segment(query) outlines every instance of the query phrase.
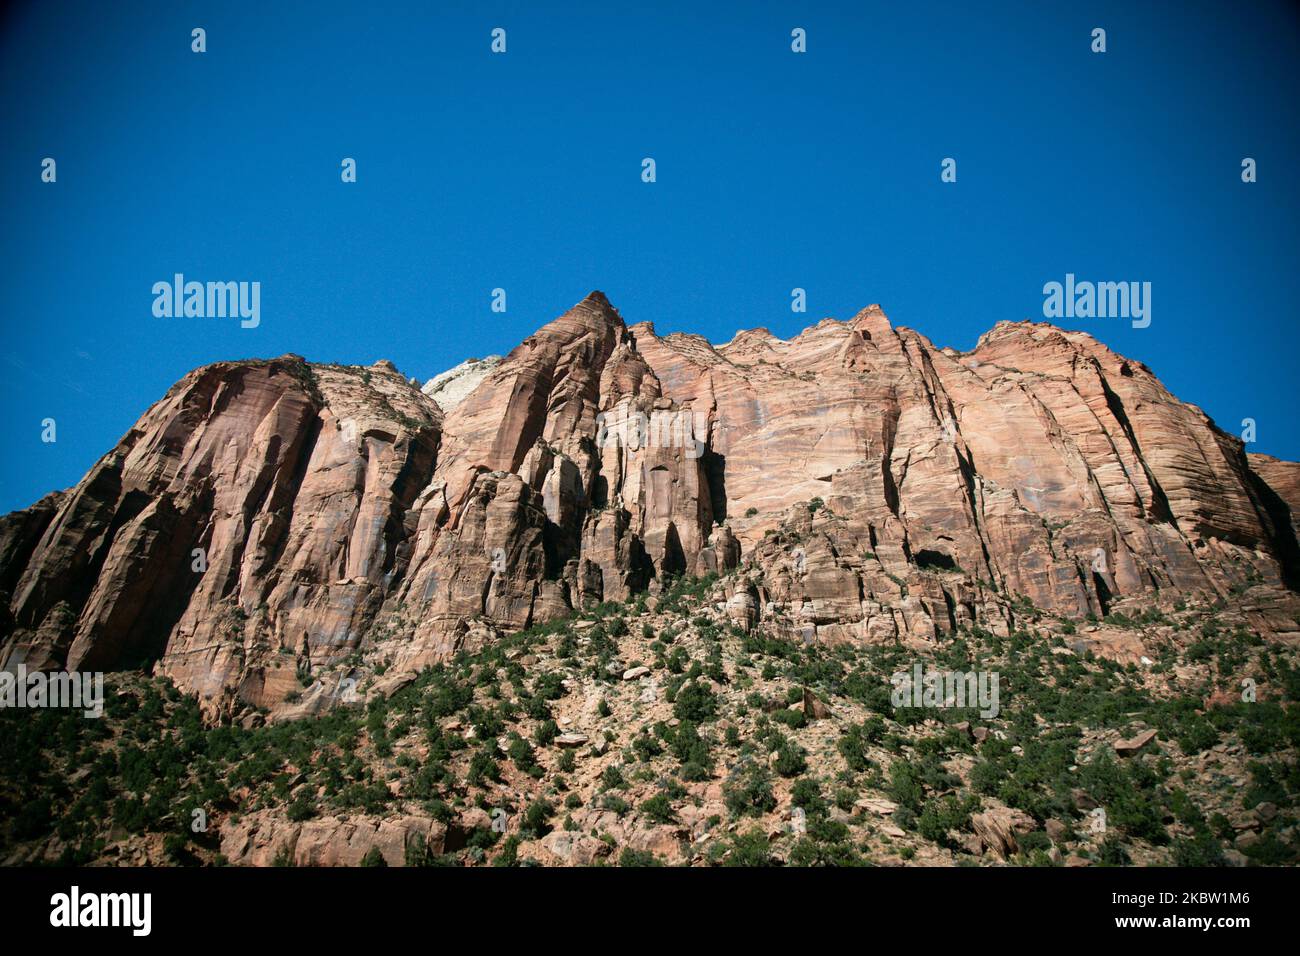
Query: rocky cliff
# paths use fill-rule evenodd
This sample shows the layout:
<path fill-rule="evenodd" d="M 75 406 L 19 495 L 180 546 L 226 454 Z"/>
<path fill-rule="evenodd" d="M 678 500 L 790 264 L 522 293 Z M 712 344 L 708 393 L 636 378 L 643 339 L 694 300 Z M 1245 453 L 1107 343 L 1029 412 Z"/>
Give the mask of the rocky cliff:
<path fill-rule="evenodd" d="M 0 666 L 95 669 L 149 666 L 199 697 L 209 717 L 232 718 L 255 706 L 285 718 L 321 711 L 357 692 L 391 691 L 428 664 L 594 603 L 625 600 L 679 575 L 723 572 L 731 619 L 816 642 L 933 642 L 964 627 L 1005 635 L 1028 606 L 1071 621 L 1124 608 L 1229 602 L 1256 634 L 1290 643 L 1300 639 L 1299 465 L 1250 454 L 1197 408 L 1175 399 L 1143 364 L 1118 356 L 1085 334 L 1032 323 L 1000 323 L 967 354 L 936 346 L 870 307 L 847 322 L 826 319 L 787 342 L 759 328 L 722 345 L 625 321 L 598 291 L 528 338 L 501 361 L 476 362 L 426 395 L 385 361 L 366 368 L 309 364 L 297 357 L 208 365 L 183 378 L 74 487 L 0 520 Z"/>

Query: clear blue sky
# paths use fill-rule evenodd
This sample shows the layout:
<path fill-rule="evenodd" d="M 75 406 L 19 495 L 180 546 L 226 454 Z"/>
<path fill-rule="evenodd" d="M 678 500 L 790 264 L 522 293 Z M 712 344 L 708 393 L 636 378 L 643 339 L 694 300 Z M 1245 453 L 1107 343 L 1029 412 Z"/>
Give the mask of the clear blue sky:
<path fill-rule="evenodd" d="M 1300 117 L 1300 19 L 1293 4 L 1059 3 L 513 3 L 49 2 L 12 4 L 0 17 L 0 291 L 2 295 L 0 512 L 27 505 L 49 490 L 70 486 L 183 373 L 210 361 L 298 352 L 312 360 L 367 364 L 383 357 L 422 380 L 468 357 L 503 352 L 594 288 L 603 289 L 627 319 L 726 340 L 740 327 L 767 326 L 780 336 L 879 301 L 893 320 L 962 350 L 1000 319 L 1042 318 L 1042 285 L 1071 271 L 1082 279 L 1151 281 L 1153 324 L 1139 331 L 1118 319 L 1066 321 L 1150 366 L 1180 398 L 1199 404 L 1229 432 L 1255 417 L 1259 451 L 1300 459 L 1296 406 Z M 179 271 L 194 279 L 261 281 L 261 327 L 247 331 L 230 319 L 155 319 L 151 286 Z M 792 287 L 808 289 L 808 314 L 789 311 Z M 356 157 L 359 182 L 340 183 L 340 160 Z M 1242 157 L 1258 159 L 1259 182 L 1240 182 Z M 940 183 L 942 158 L 958 159 L 958 183 Z M 489 32 L 507 29 L 508 53 L 491 55 Z M 790 52 L 791 28 L 807 29 L 808 53 Z M 1090 30 L 1108 30 L 1106 54 L 1090 53 Z M 208 53 L 189 51 L 194 26 L 207 29 Z M 57 159 L 58 183 L 40 182 L 40 161 Z M 507 289 L 507 314 L 490 312 L 490 291 Z M 641 159 L 656 158 L 658 182 L 641 183 Z M 41 443 L 43 418 L 57 419 L 58 442 Z"/>

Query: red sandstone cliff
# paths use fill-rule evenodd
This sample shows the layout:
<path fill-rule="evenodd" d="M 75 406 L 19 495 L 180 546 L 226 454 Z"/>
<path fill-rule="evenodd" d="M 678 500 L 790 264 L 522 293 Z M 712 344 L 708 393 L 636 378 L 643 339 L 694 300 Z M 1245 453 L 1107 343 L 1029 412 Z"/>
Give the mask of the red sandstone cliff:
<path fill-rule="evenodd" d="M 0 519 L 0 665 L 100 669 L 152 664 L 221 715 L 260 705 L 286 717 L 323 709 L 349 690 L 348 680 L 381 671 L 381 689 L 461 647 L 569 613 L 574 606 L 656 590 L 666 575 L 728 570 L 731 615 L 746 626 L 763 617 L 811 641 L 931 641 L 964 625 L 1007 632 L 1024 598 L 1064 619 L 1105 614 L 1117 602 L 1231 601 L 1255 630 L 1273 639 L 1298 640 L 1300 465 L 1255 455 L 1167 391 L 1145 366 L 1117 355 L 1084 334 L 1033 323 L 999 323 L 969 354 L 939 348 L 870 307 L 846 323 L 827 319 L 787 342 L 755 329 L 717 347 L 694 335 L 657 336 L 650 324 L 626 325 L 601 293 L 594 293 L 495 363 L 476 370 L 477 385 L 446 412 L 384 361 L 368 368 L 310 365 L 295 357 L 211 365 L 186 375 L 74 488 Z"/>

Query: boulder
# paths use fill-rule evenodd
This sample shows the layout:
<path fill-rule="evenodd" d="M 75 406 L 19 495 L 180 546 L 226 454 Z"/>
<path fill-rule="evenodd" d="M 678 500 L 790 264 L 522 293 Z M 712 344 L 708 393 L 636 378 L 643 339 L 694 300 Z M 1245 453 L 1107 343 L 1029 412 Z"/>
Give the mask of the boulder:
<path fill-rule="evenodd" d="M 1157 730 L 1151 729 L 1142 732 L 1131 738 L 1116 740 L 1113 745 L 1117 754 L 1123 757 L 1133 756 L 1157 738 Z"/>

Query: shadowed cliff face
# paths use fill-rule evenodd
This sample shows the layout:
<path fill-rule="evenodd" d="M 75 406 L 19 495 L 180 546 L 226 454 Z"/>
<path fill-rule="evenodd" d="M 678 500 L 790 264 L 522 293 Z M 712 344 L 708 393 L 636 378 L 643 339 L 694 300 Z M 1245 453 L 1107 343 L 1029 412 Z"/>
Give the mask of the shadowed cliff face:
<path fill-rule="evenodd" d="M 185 376 L 75 487 L 0 520 L 0 588 L 8 589 L 0 629 L 0 664 L 89 670 L 151 665 L 200 697 L 211 717 L 232 717 L 251 704 L 285 718 L 324 710 L 356 689 L 383 693 L 457 650 L 569 614 L 577 606 L 657 591 L 671 575 L 725 572 L 730 615 L 747 628 L 762 619 L 807 641 L 930 642 L 966 626 L 1007 634 L 1027 603 L 1070 620 L 1130 607 L 1227 600 L 1263 636 L 1300 641 L 1296 593 L 1300 465 L 1250 454 L 1194 407 L 1175 400 L 1144 365 L 1119 357 L 1087 336 L 1036 323 L 1000 323 L 968 354 L 939 348 L 870 307 L 846 323 L 827 319 L 786 342 L 757 329 L 716 347 L 693 335 L 657 336 L 649 323 L 628 327 L 601 293 L 593 293 L 496 363 L 477 370 L 472 390 L 446 412 L 385 361 L 368 368 L 309 365 L 296 357 L 211 365 Z"/>

